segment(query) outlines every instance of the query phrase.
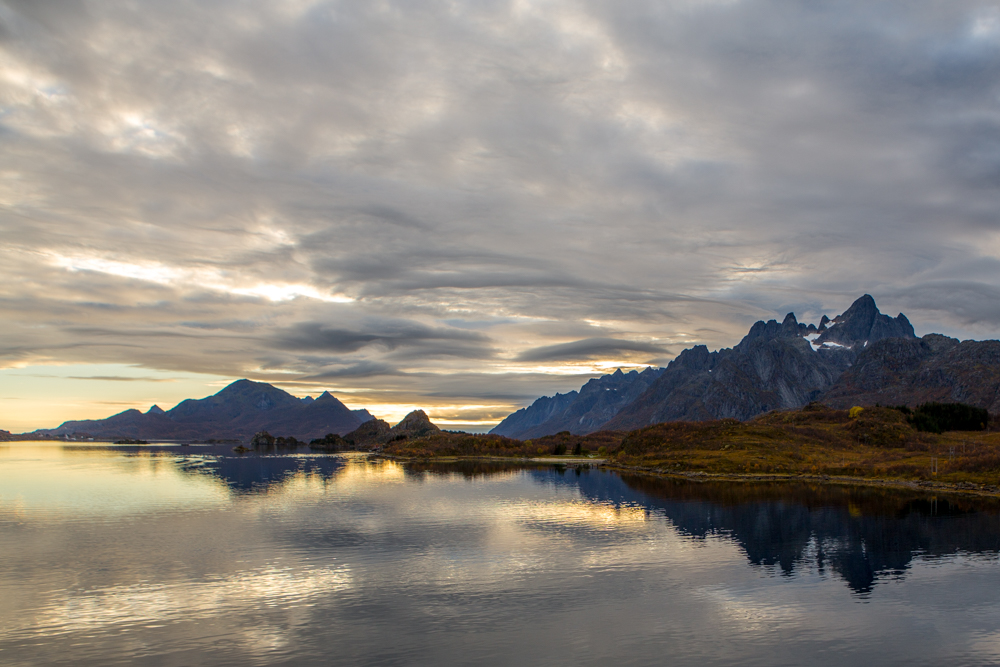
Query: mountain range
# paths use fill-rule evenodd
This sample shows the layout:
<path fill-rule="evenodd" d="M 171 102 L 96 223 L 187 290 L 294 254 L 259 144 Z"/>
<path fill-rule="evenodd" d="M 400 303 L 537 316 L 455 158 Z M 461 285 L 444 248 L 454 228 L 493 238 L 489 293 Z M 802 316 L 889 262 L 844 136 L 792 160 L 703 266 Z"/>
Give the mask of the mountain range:
<path fill-rule="evenodd" d="M 146 413 L 131 409 L 102 420 L 67 421 L 55 429 L 41 429 L 27 435 L 39 437 L 59 437 L 79 435 L 101 439 L 126 438 L 152 440 L 187 440 L 225 439 L 248 440 L 254 433 L 265 430 L 305 440 L 322 437 L 330 433 L 345 435 L 374 418 L 365 410 L 352 411 L 327 391 L 315 399 L 308 397 L 301 399 L 269 384 L 242 379 L 232 383 L 216 394 L 202 399 L 187 399 L 166 412 L 154 404 Z"/>
<path fill-rule="evenodd" d="M 912 325 L 902 313 L 893 318 L 881 313 L 870 295 L 864 295 L 833 320 L 823 315 L 818 324 L 801 324 L 791 312 L 783 320 L 757 321 L 737 345 L 711 352 L 703 344 L 684 350 L 664 368 L 614 373 L 590 380 L 579 390 L 540 399 L 506 417 L 490 433 L 522 440 L 563 432 L 582 435 L 605 430 L 630 431 L 653 423 L 731 418 L 746 420 L 770 410 L 796 408 L 815 400 L 841 409 L 855 405 L 916 405 L 930 401 L 967 403 L 1000 414 L 1000 341 L 960 341 L 935 333 L 916 338 Z M 413 412 L 396 428 L 362 410 L 351 410 L 329 393 L 301 399 L 271 385 L 244 379 L 233 383 L 211 397 L 185 400 L 167 412 L 154 405 L 145 413 L 132 409 L 102 420 L 67 421 L 58 427 L 15 436 L 0 431 L 0 440 L 18 437 L 91 437 L 97 439 L 192 440 L 231 439 L 246 441 L 259 430 L 307 441 L 331 434 L 349 435 L 352 442 L 374 445 L 436 429 L 423 412 Z"/>
<path fill-rule="evenodd" d="M 742 421 L 773 409 L 798 408 L 813 400 L 841 407 L 879 403 L 916 405 L 927 401 L 964 402 L 1000 413 L 1000 341 L 959 341 L 933 333 L 918 339 L 908 319 L 902 313 L 893 318 L 880 313 L 872 296 L 865 294 L 832 321 L 824 315 L 818 324 L 800 324 L 791 312 L 781 321 L 757 321 L 736 346 L 711 352 L 703 344 L 683 351 L 666 368 L 610 375 L 590 381 L 580 391 L 543 398 L 509 416 L 490 432 L 521 439 L 561 430 L 581 435 L 603 430 L 633 430 L 653 423 L 734 418 Z M 603 388 L 610 398 L 600 405 L 611 414 L 603 421 L 577 418 L 592 413 L 589 407 Z"/>

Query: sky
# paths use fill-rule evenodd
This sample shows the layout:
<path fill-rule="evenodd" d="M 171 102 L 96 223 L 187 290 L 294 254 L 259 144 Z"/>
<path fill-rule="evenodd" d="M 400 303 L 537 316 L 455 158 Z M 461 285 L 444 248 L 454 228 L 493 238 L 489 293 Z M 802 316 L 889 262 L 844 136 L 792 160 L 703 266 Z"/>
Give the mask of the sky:
<path fill-rule="evenodd" d="M 837 315 L 866 292 L 891 316 L 904 311 L 920 335 L 934 331 L 961 338 L 997 338 L 1000 307 L 1000 7 L 976 1 L 612 0 L 406 1 L 218 0 L 0 0 L 0 428 L 17 432 L 209 395 L 239 377 L 269 382 L 301 397 L 329 390 L 350 406 L 393 421 L 419 406 L 444 426 L 484 429 L 539 396 L 569 390 L 613 369 L 664 365 L 689 346 L 732 347 L 755 321 L 795 312 L 802 322 Z"/>

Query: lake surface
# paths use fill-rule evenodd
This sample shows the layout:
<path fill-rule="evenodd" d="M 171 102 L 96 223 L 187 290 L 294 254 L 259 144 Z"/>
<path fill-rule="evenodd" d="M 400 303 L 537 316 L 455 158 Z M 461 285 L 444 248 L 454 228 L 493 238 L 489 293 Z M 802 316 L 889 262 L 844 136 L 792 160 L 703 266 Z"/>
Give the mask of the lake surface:
<path fill-rule="evenodd" d="M 1000 509 L 996 503 L 879 490 L 799 485 L 695 484 L 608 473 L 492 465 L 406 465 L 359 456 L 235 456 L 225 448 L 114 447 L 11 443 L 0 445 L 0 665 L 142 665 L 497 664 L 841 665 L 845 664 L 976 665 L 1000 663 Z"/>

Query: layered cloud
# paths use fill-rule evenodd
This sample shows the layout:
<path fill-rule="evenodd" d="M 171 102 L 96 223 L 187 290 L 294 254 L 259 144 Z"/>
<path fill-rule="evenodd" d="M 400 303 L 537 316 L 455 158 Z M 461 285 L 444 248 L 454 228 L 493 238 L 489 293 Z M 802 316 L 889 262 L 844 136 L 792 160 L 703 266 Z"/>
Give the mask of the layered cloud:
<path fill-rule="evenodd" d="M 608 359 L 638 353 L 645 356 L 667 354 L 668 350 L 656 344 L 643 342 L 623 340 L 611 338 L 591 338 L 572 342 L 546 346 L 525 351 L 518 355 L 517 360 L 530 362 L 541 361 L 573 360 L 586 359 Z"/>
<path fill-rule="evenodd" d="M 620 364 L 662 363 L 688 345 L 732 346 L 753 321 L 795 311 L 804 321 L 839 312 L 866 291 L 891 315 L 904 310 L 921 334 L 933 330 L 964 337 L 995 337 L 1000 315 L 992 297 L 1000 292 L 1000 83 L 1000 12 L 986 1 L 930 2 L 607 1 L 521 0 L 462 3 L 432 1 L 115 2 L 0 0 L 0 309 L 4 317 L 0 365 L 108 364 L 284 382 L 299 393 L 328 388 L 355 405 L 503 406 L 468 409 L 471 422 Z"/>

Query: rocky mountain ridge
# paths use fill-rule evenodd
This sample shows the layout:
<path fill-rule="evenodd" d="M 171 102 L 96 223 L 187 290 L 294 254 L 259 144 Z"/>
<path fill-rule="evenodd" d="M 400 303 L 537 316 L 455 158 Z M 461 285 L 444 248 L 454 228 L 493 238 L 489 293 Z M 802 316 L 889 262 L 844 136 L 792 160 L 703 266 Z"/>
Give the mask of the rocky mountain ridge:
<path fill-rule="evenodd" d="M 780 324 L 774 320 L 757 322 L 736 346 L 711 352 L 703 345 L 683 351 L 648 390 L 600 427 L 611 430 L 630 430 L 654 423 L 683 420 L 688 421 L 733 418 L 743 421 L 770 410 L 796 408 L 821 397 L 871 344 L 888 339 L 915 339 L 913 327 L 902 313 L 893 319 L 879 312 L 873 298 L 866 294 L 857 300 L 842 314 L 830 320 L 824 316 L 818 326 L 799 323 L 793 313 L 788 313 Z"/>
<path fill-rule="evenodd" d="M 978 382 L 978 393 L 970 392 L 954 373 L 946 380 L 931 380 L 929 375 L 908 379 L 907 390 L 886 391 L 864 382 L 865 372 L 846 373 L 862 358 L 871 359 L 894 346 L 919 344 L 911 324 L 902 312 L 894 318 L 881 313 L 872 297 L 866 294 L 855 301 L 847 310 L 832 319 L 824 315 L 817 324 L 799 323 L 794 313 L 788 313 L 783 320 L 757 321 L 737 345 L 711 352 L 703 344 L 682 351 L 665 369 L 648 369 L 643 373 L 616 374 L 592 380 L 579 391 L 542 398 L 509 416 L 491 432 L 517 438 L 534 438 L 564 430 L 580 436 L 602 430 L 628 430 L 666 421 L 695 421 L 728 418 L 744 421 L 769 410 L 795 408 L 830 395 L 830 400 L 862 404 L 871 397 L 906 396 L 976 396 L 976 404 L 1000 402 L 987 387 L 985 377 Z M 627 390 L 616 387 L 615 400 L 594 402 L 594 394 L 615 380 L 631 379 Z M 938 382 L 938 390 L 917 392 L 913 388 L 924 382 Z M 962 364 L 953 360 L 944 364 L 950 369 Z M 586 393 L 599 410 L 582 400 Z M 594 415 L 607 415 L 603 422 Z M 935 378 L 945 371 L 937 368 Z"/>

